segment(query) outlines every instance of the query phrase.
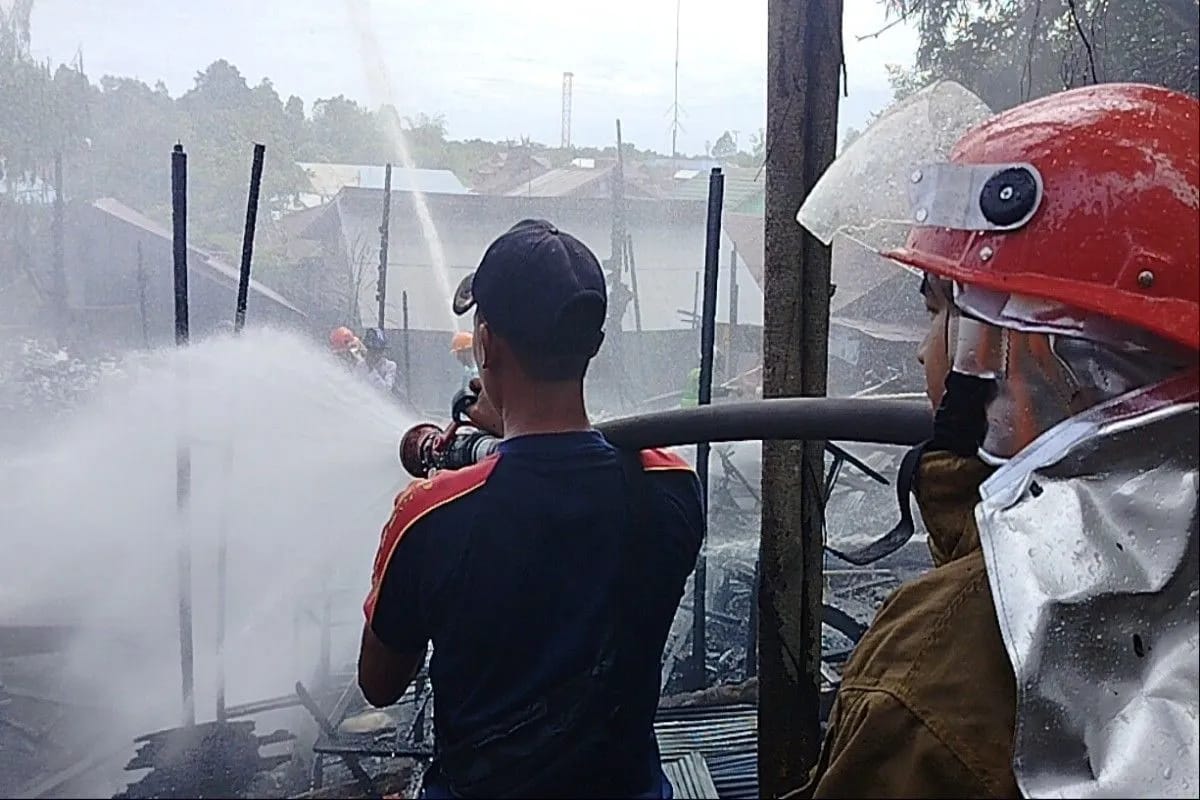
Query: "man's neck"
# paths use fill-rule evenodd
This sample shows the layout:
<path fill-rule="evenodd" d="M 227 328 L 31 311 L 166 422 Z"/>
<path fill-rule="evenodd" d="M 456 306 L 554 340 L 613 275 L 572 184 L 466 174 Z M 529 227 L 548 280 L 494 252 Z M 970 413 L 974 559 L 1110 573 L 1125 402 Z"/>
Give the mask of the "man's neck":
<path fill-rule="evenodd" d="M 506 402 L 502 414 L 505 438 L 541 434 L 576 432 L 590 430 L 591 426 L 579 387 L 548 387 L 540 391 L 533 391 L 521 398 L 514 398 L 514 402 Z"/>

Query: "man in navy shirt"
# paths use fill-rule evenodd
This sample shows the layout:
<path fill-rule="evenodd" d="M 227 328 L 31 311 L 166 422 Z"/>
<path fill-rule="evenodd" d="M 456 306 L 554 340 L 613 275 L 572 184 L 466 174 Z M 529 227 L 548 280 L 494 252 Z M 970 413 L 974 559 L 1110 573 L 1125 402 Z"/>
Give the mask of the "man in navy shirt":
<path fill-rule="evenodd" d="M 470 467 L 415 483 L 398 497 L 376 557 L 359 662 L 359 683 L 368 702 L 381 706 L 396 702 L 419 669 L 432 642 L 431 679 L 434 689 L 437 754 L 424 782 L 424 797 L 511 796 L 671 797 L 671 788 L 661 770 L 652 724 L 659 694 L 662 651 L 688 575 L 694 567 L 705 526 L 699 482 L 684 460 L 662 450 L 623 455 L 591 428 L 583 400 L 583 374 L 602 341 L 607 302 L 605 280 L 597 259 L 581 242 L 544 221 L 526 220 L 497 239 L 456 293 L 455 312 L 475 310 L 473 347 L 483 392 L 471 413 L 474 423 L 503 437 L 498 454 Z"/>

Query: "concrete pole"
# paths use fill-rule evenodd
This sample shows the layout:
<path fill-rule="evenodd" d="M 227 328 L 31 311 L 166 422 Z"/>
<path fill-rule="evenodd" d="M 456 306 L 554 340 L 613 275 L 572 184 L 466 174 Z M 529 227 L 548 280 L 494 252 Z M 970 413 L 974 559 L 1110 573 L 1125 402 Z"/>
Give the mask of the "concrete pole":
<path fill-rule="evenodd" d="M 768 103 L 764 275 L 764 397 L 823 396 L 826 391 L 830 277 L 830 252 L 801 228 L 794 218 L 809 190 L 835 156 L 841 58 L 842 0 L 768 0 Z M 802 785 L 819 751 L 819 699 L 823 548 L 823 442 L 764 442 L 762 532 L 759 604 L 759 775 L 761 796 L 774 797 Z"/>

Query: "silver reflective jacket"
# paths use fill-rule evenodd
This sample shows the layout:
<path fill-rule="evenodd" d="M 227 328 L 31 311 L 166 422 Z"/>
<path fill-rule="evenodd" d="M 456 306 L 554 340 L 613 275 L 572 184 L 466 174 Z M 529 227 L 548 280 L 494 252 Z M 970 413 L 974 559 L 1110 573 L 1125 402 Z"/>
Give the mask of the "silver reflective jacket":
<path fill-rule="evenodd" d="M 1196 797 L 1200 788 L 1200 722 L 1198 718 L 1198 432 L 1197 377 L 1195 373 L 1129 393 L 1054 426 L 985 481 L 976 513 L 997 616 L 1017 681 L 1018 699 L 1014 770 L 1023 794 L 1033 797 Z"/>

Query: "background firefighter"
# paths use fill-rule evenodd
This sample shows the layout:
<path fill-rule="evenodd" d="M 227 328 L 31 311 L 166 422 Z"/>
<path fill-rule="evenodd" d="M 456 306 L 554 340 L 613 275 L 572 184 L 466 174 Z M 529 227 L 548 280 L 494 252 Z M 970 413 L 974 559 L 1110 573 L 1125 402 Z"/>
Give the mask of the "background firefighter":
<path fill-rule="evenodd" d="M 920 353 L 936 415 L 934 436 L 905 460 L 917 465 L 914 487 L 937 568 L 899 590 L 885 603 L 846 667 L 820 758 L 800 796 L 1193 796 L 1198 778 L 1197 672 L 1197 353 L 1200 349 L 1200 106 L 1194 98 L 1153 87 L 1111 84 L 1062 93 L 1012 109 L 973 128 L 955 145 L 948 164 L 919 165 L 895 183 L 911 183 L 914 208 L 901 218 L 918 221 L 902 248 L 884 248 L 886 256 L 925 273 L 922 291 L 933 321 Z M 826 242 L 837 232 L 854 239 L 843 214 L 834 231 L 820 223 L 840 217 L 825 202 L 858 202 L 869 186 L 817 185 L 799 219 Z M 841 158 L 868 158 L 887 144 L 869 133 Z M 835 163 L 828 174 L 856 173 Z"/>
<path fill-rule="evenodd" d="M 467 331 L 458 331 L 453 334 L 451 344 L 451 353 L 461 367 L 462 375 L 460 391 L 467 391 L 470 387 L 471 381 L 478 378 L 479 374 L 474 355 L 474 339 L 472 333 Z"/>
<path fill-rule="evenodd" d="M 365 353 L 362 342 L 350 328 L 343 326 L 339 326 L 331 331 L 329 339 L 330 351 L 340 360 L 350 367 L 359 367 L 365 362 Z"/>

